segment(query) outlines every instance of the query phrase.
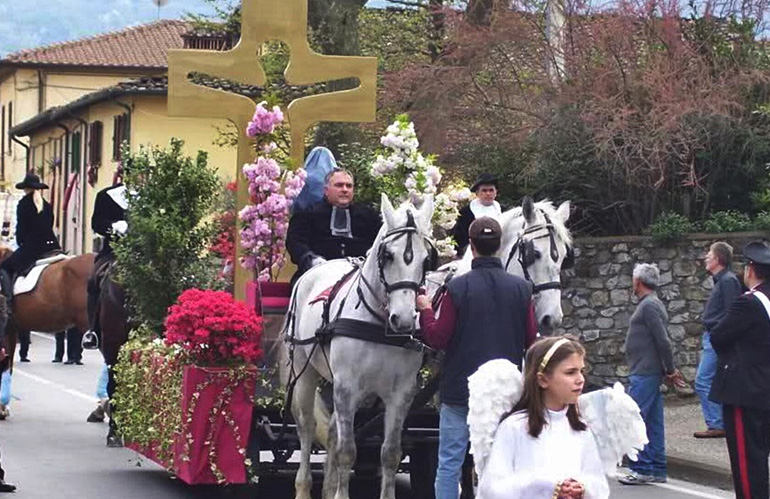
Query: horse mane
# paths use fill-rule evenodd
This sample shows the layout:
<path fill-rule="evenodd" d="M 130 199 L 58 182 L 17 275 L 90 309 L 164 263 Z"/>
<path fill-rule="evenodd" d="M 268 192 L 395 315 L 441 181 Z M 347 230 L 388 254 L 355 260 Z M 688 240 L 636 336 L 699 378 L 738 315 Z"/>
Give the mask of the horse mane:
<path fill-rule="evenodd" d="M 544 199 L 534 203 L 534 207 L 547 214 L 550 219 L 558 237 L 568 245 L 572 244 L 572 237 L 569 230 L 561 219 L 557 214 L 557 209 L 549 199 Z M 500 222 L 503 227 L 515 219 L 523 216 L 521 206 L 517 206 L 508 210 L 501 215 Z"/>

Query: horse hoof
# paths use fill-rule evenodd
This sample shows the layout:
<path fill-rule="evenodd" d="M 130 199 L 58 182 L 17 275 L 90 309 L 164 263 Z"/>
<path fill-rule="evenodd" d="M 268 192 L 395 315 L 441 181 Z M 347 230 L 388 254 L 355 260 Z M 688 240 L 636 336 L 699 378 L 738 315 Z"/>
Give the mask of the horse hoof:
<path fill-rule="evenodd" d="M 0 405 L 0 421 L 3 421 L 7 419 L 10 414 L 8 407 L 4 405 Z"/>
<path fill-rule="evenodd" d="M 114 435 L 109 435 L 107 438 L 107 447 L 112 448 L 119 448 L 123 447 L 123 442 L 121 437 Z"/>

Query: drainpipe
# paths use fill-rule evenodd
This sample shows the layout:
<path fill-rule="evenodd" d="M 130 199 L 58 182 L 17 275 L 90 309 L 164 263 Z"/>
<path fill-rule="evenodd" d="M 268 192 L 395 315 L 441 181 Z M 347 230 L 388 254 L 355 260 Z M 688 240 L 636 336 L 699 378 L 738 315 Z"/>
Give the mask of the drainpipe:
<path fill-rule="evenodd" d="M 68 168 L 67 166 L 70 160 L 69 151 L 69 137 L 70 131 L 67 126 L 59 122 L 55 122 L 56 126 L 64 130 L 65 134 L 64 153 L 60 166 L 61 171 L 60 174 L 60 181 L 62 188 L 59 189 L 63 194 L 63 189 L 66 185 Z M 61 204 L 62 196 L 60 195 L 55 198 L 56 203 L 52 202 L 52 204 L 56 204 L 56 209 L 57 216 L 56 221 L 56 225 L 61 235 L 61 230 L 62 208 Z M 53 195 L 56 195 L 54 191 Z"/>
<path fill-rule="evenodd" d="M 38 80 L 38 115 L 44 111 L 45 107 L 44 99 L 45 95 L 45 84 L 44 80 L 43 70 L 37 70 Z"/>

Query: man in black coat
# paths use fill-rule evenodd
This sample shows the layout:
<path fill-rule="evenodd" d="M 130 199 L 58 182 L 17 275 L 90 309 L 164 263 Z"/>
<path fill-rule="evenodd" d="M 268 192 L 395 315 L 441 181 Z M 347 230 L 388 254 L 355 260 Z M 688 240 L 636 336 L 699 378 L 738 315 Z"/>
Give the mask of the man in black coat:
<path fill-rule="evenodd" d="M 353 203 L 354 193 L 354 181 L 352 175 L 345 170 L 335 169 L 327 175 L 324 191 L 324 200 L 307 210 L 295 212 L 291 218 L 288 229 L 286 246 L 293 262 L 298 266 L 298 270 L 292 278 L 292 282 L 309 269 L 327 260 L 348 257 L 363 257 L 372 246 L 381 226 L 381 222 L 378 212 L 367 206 Z"/>
<path fill-rule="evenodd" d="M 474 220 L 478 218 L 485 217 L 498 218 L 503 210 L 499 203 L 496 200 L 498 192 L 498 180 L 494 175 L 487 173 L 482 173 L 470 189 L 477 196 L 471 203 L 460 210 L 458 218 L 454 228 L 450 231 L 454 240 L 458 258 L 462 257 L 466 250 L 469 244 L 469 229 Z"/>
<path fill-rule="evenodd" d="M 128 226 L 126 219 L 126 211 L 128 207 L 127 188 L 121 181 L 98 192 L 95 200 L 93 213 L 91 222 L 92 230 L 103 237 L 102 246 L 94 261 L 94 271 L 88 283 L 88 311 L 90 328 L 83 337 L 82 344 L 83 348 L 90 349 L 98 348 L 100 336 L 100 330 L 97 311 L 99 292 L 99 281 L 104 269 L 116 258 L 111 243 L 126 233 Z"/>
<path fill-rule="evenodd" d="M 718 358 L 718 367 L 711 387 L 710 400 L 723 404 L 723 416 L 735 490 L 737 499 L 768 499 L 768 458 L 770 454 L 770 299 L 770 249 L 763 242 L 755 241 L 744 246 L 743 254 L 746 261 L 744 281 L 751 291 L 736 298 L 725 316 L 711 332 L 711 341 Z"/>

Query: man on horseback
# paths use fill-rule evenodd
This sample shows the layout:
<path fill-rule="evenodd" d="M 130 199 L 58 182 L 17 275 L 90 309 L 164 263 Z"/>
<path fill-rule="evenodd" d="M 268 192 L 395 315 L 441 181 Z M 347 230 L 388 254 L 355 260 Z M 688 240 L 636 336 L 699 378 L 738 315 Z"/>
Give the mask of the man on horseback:
<path fill-rule="evenodd" d="M 16 184 L 16 189 L 24 189 L 25 195 L 19 202 L 17 206 L 17 216 L 16 239 L 18 249 L 14 252 L 0 264 L 0 283 L 7 302 L 9 310 L 13 294 L 13 282 L 17 274 L 31 267 L 39 259 L 52 252 L 62 251 L 53 229 L 54 217 L 52 207 L 41 195 L 41 191 L 49 187 L 41 181 L 38 175 L 28 172 L 22 182 Z"/>
<path fill-rule="evenodd" d="M 126 210 L 128 206 L 127 195 L 127 190 L 119 176 L 115 184 L 100 191 L 96 196 L 91 223 L 93 231 L 103 236 L 103 242 L 94 262 L 94 270 L 88 284 L 88 311 L 90 328 L 83 337 L 83 347 L 87 349 L 98 349 L 101 335 L 98 317 L 98 303 L 100 291 L 100 283 L 108 270 L 115 260 L 115 256 L 111 242 L 116 240 L 127 232 Z"/>
<path fill-rule="evenodd" d="M 292 278 L 293 283 L 305 272 L 316 265 L 332 259 L 364 256 L 373 244 L 382 223 L 378 213 L 366 205 L 353 203 L 354 193 L 354 182 L 352 174 L 346 170 L 335 168 L 326 176 L 323 200 L 310 208 L 293 214 L 289 224 L 286 245 L 292 260 L 299 268 Z"/>

